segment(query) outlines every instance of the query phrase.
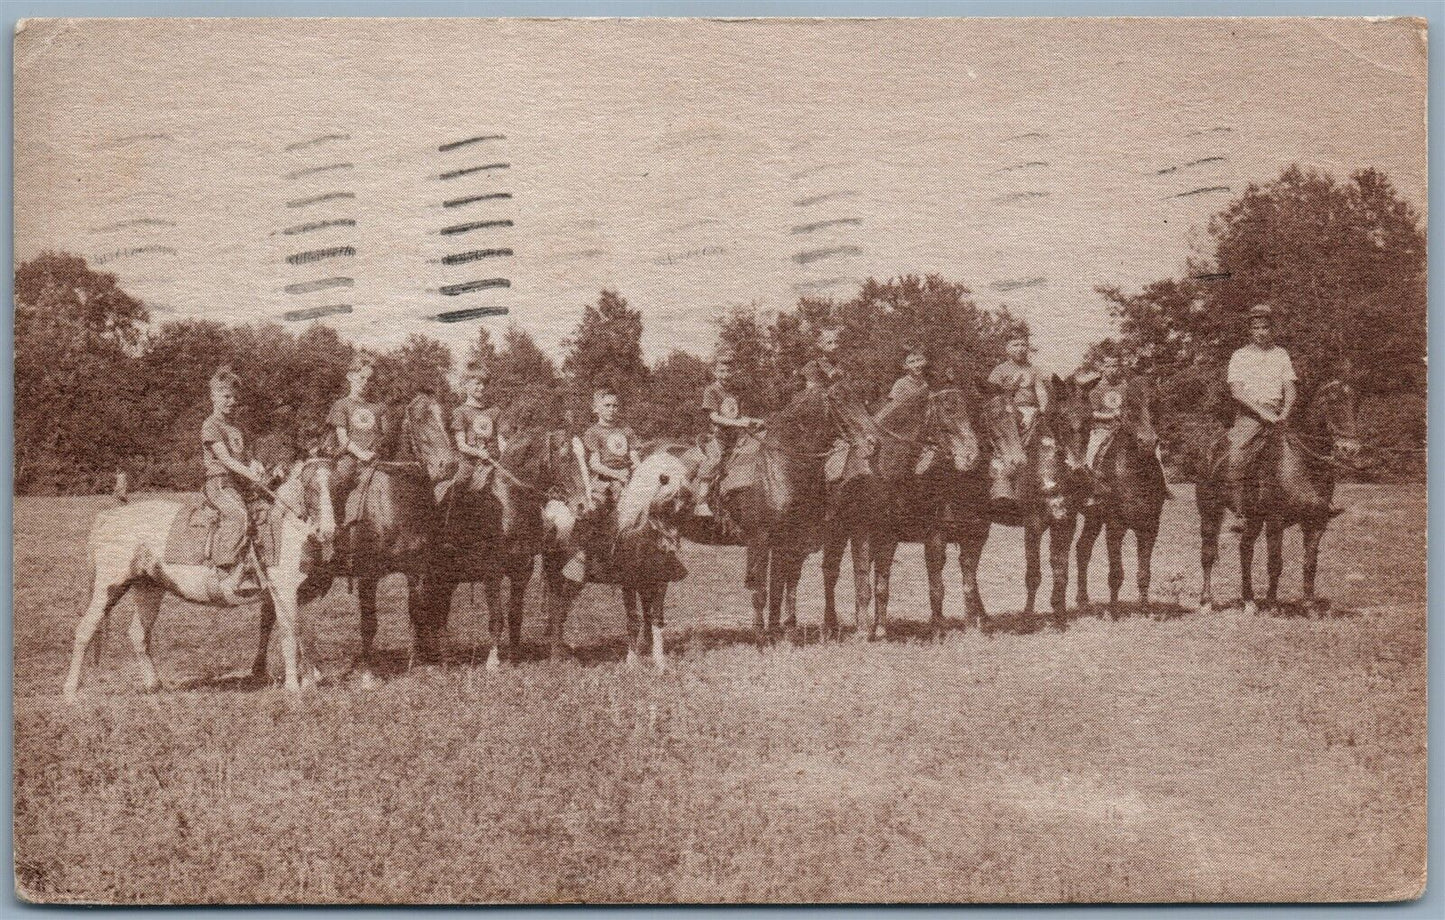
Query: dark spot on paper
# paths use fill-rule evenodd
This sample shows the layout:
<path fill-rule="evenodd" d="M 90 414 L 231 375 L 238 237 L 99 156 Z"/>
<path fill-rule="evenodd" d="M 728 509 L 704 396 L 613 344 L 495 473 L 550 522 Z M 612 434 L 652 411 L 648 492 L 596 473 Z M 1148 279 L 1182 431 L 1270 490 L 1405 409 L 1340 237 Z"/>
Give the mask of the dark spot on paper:
<path fill-rule="evenodd" d="M 855 217 L 845 217 L 792 226 L 789 232 L 793 235 L 814 232 L 818 230 L 833 226 L 846 225 L 861 225 L 863 218 Z"/>
<path fill-rule="evenodd" d="M 457 284 L 445 285 L 438 288 L 439 293 L 449 296 L 455 296 L 474 291 L 495 288 L 510 288 L 510 279 L 502 278 L 490 278 L 488 279 L 480 279 Z"/>
<path fill-rule="evenodd" d="M 453 235 L 467 232 L 478 229 L 513 226 L 513 221 L 509 219 L 497 219 L 471 222 L 444 227 L 437 232 L 443 235 Z"/>
<path fill-rule="evenodd" d="M 336 191 L 294 200 L 287 202 L 285 207 L 296 208 L 338 199 L 352 199 L 356 197 L 354 192 L 346 191 Z"/>
<path fill-rule="evenodd" d="M 472 319 L 506 315 L 510 311 L 504 306 L 484 306 L 444 312 L 435 315 L 434 319 L 440 322 L 447 323 L 458 322 Z"/>
<path fill-rule="evenodd" d="M 1213 186 L 1209 187 L 1202 187 L 1168 196 L 1164 196 L 1161 200 L 1166 200 L 1174 198 L 1187 197 L 1216 192 L 1230 192 L 1231 188 L 1227 186 Z"/>
<path fill-rule="evenodd" d="M 354 168 L 352 163 L 348 162 L 341 162 L 325 165 L 305 168 L 288 173 L 286 179 L 294 180 L 309 175 L 341 170 L 348 170 Z"/>
<path fill-rule="evenodd" d="M 349 218 L 337 218 L 300 224 L 285 228 L 281 232 L 286 235 L 296 235 L 336 226 L 356 226 L 356 220 Z"/>
<path fill-rule="evenodd" d="M 491 248 L 489 249 L 482 249 L 447 255 L 440 259 L 441 264 L 449 265 L 462 264 L 487 258 L 513 256 L 513 250 L 509 248 Z"/>
<path fill-rule="evenodd" d="M 291 264 L 305 264 L 330 258 L 354 256 L 357 252 L 353 246 L 342 246 L 330 247 L 295 253 L 287 256 L 286 261 Z"/>
<path fill-rule="evenodd" d="M 349 304 L 334 304 L 289 311 L 283 314 L 283 319 L 290 321 L 301 321 L 317 319 L 325 316 L 337 314 L 350 314 L 354 308 Z"/>
<path fill-rule="evenodd" d="M 856 191 L 847 190 L 821 194 L 797 199 L 792 203 L 796 206 L 810 206 L 821 202 L 838 198 L 855 196 L 858 194 Z"/>
<path fill-rule="evenodd" d="M 862 249 L 853 245 L 842 245 L 844 246 L 831 247 L 800 252 L 791 257 L 793 261 L 799 264 L 805 264 L 832 257 L 858 255 L 862 254 Z"/>
<path fill-rule="evenodd" d="M 350 277 L 331 277 L 304 282 L 299 282 L 285 286 L 284 291 L 289 294 L 303 294 L 338 287 L 353 287 L 354 279 Z"/>
<path fill-rule="evenodd" d="M 491 134 L 478 136 L 441 144 L 437 149 L 440 152 L 446 152 L 470 145 L 491 140 L 504 140 L 506 136 L 502 134 Z"/>
<path fill-rule="evenodd" d="M 506 169 L 510 169 L 510 163 L 498 162 L 463 168 L 446 172 L 439 174 L 437 178 L 441 180 L 448 180 L 483 171 Z"/>
<path fill-rule="evenodd" d="M 504 200 L 512 198 L 512 194 L 508 192 L 494 192 L 447 200 L 443 202 L 443 206 L 447 208 L 457 207 L 481 201 L 492 200 Z"/>
<path fill-rule="evenodd" d="M 343 140 L 349 140 L 351 135 L 344 133 L 329 133 L 308 140 L 290 143 L 284 149 L 288 151 L 296 150 L 332 141 Z"/>

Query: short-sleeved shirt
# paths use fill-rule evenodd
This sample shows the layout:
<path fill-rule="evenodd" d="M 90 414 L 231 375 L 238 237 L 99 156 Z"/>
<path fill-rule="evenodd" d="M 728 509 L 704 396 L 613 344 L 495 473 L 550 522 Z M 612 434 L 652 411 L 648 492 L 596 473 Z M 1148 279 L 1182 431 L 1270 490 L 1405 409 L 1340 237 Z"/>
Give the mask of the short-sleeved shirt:
<path fill-rule="evenodd" d="M 901 402 L 915 395 L 929 392 L 929 386 L 926 380 L 915 378 L 911 375 L 904 375 L 894 382 L 889 394 L 889 401 L 895 403 Z"/>
<path fill-rule="evenodd" d="M 820 356 L 809 361 L 799 372 L 808 388 L 825 388 L 844 375 L 842 369 L 827 356 Z"/>
<path fill-rule="evenodd" d="M 223 464 L 214 454 L 211 445 L 218 442 L 224 444 L 231 458 L 243 464 L 249 464 L 251 459 L 247 440 L 240 428 L 221 415 L 214 412 L 203 421 L 201 432 L 205 473 L 207 478 L 217 476 L 234 477 L 234 473 Z"/>
<path fill-rule="evenodd" d="M 1038 407 L 1037 386 L 1041 378 L 1041 373 L 1031 364 L 1018 364 L 1012 361 L 1005 361 L 996 367 L 989 376 L 989 383 L 1000 390 L 1007 401 L 1016 406 L 1031 407 Z"/>
<path fill-rule="evenodd" d="M 1107 425 L 1112 425 L 1117 422 L 1127 401 L 1132 393 L 1128 379 L 1122 377 L 1117 381 L 1112 383 L 1102 377 L 1089 392 L 1089 399 L 1094 420 Z"/>
<path fill-rule="evenodd" d="M 1250 344 L 1236 350 L 1230 359 L 1226 381 L 1231 385 L 1240 385 L 1246 396 L 1276 411 L 1283 407 L 1285 384 L 1297 379 L 1290 357 L 1285 349 L 1277 345 L 1265 350 Z"/>
<path fill-rule="evenodd" d="M 327 425 L 333 428 L 344 428 L 350 441 L 363 450 L 374 451 L 380 438 L 380 407 L 361 398 L 348 395 L 338 399 L 333 403 L 327 418 Z"/>
<path fill-rule="evenodd" d="M 484 447 L 495 456 L 498 452 L 497 420 L 500 413 L 499 407 L 483 408 L 465 402 L 452 412 L 450 430 L 455 433 L 463 433 L 466 444 L 471 447 Z"/>
<path fill-rule="evenodd" d="M 598 456 L 603 464 L 616 469 L 631 469 L 630 455 L 634 446 L 635 436 L 631 429 L 625 426 L 596 423 L 585 432 L 582 441 L 589 457 Z"/>
<path fill-rule="evenodd" d="M 738 399 L 719 382 L 712 382 L 704 390 L 702 396 L 702 407 L 707 412 L 710 420 L 713 413 L 733 420 L 742 416 Z M 725 444 L 730 446 L 739 438 L 740 430 L 734 427 L 719 425 L 713 421 L 711 425 L 711 434 Z"/>

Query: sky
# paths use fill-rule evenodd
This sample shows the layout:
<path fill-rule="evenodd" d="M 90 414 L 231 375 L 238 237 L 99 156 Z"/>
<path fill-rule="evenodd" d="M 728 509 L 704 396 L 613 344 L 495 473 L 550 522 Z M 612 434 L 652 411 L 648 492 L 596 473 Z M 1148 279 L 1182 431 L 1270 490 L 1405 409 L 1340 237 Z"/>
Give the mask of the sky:
<path fill-rule="evenodd" d="M 53 248 L 84 254 L 151 306 L 154 317 L 330 324 L 360 344 L 387 349 L 419 331 L 449 343 L 460 360 L 481 323 L 497 336 L 514 320 L 553 355 L 602 288 L 616 289 L 644 314 L 644 351 L 654 360 L 677 348 L 710 354 L 719 316 L 731 308 L 786 309 L 802 294 L 849 298 L 862 278 L 933 272 L 968 285 L 983 307 L 1007 306 L 1030 321 L 1039 364 L 1063 372 L 1113 327 L 1098 284 L 1132 289 L 1180 272 L 1213 215 L 1244 189 L 1296 162 L 1344 177 L 1364 166 L 1380 167 L 1423 215 L 1426 201 L 1424 27 L 1405 19 L 497 20 L 242 20 L 30 20 L 16 40 L 15 250 L 19 260 Z M 438 314 L 484 307 L 506 308 L 506 316 L 440 323 Z"/>

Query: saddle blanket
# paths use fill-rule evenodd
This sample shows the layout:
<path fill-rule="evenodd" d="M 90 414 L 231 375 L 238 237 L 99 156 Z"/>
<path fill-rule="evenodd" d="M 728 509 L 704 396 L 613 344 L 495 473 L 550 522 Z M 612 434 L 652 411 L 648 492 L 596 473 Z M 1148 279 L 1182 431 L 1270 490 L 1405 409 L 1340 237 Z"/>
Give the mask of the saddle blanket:
<path fill-rule="evenodd" d="M 199 566 L 210 563 L 215 533 L 220 519 L 219 512 L 199 497 L 192 497 L 184 502 L 174 516 L 167 536 L 163 560 L 166 564 Z M 257 553 L 265 565 L 272 565 L 276 563 L 274 542 L 271 538 L 271 528 L 267 526 L 269 507 L 256 502 L 250 508 L 257 535 Z"/>

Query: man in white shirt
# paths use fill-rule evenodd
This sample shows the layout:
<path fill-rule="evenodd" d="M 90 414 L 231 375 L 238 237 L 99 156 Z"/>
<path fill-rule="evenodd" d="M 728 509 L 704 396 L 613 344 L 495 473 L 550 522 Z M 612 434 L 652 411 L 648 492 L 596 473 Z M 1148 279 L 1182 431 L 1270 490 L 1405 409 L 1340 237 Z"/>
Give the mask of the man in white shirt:
<path fill-rule="evenodd" d="M 1236 514 L 1243 516 L 1246 483 L 1267 432 L 1286 422 L 1296 400 L 1296 375 L 1287 351 L 1274 343 L 1273 314 L 1269 305 L 1259 304 L 1249 310 L 1250 343 L 1236 350 L 1229 361 L 1227 380 L 1231 395 L 1237 405 L 1235 421 L 1228 434 L 1227 476 Z"/>

